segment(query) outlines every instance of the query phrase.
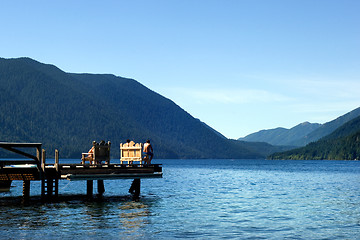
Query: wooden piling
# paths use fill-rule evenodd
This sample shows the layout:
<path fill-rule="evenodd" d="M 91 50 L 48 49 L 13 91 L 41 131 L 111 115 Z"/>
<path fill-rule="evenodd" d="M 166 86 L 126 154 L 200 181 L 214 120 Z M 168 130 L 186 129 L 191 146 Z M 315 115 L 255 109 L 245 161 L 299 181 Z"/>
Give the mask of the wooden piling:
<path fill-rule="evenodd" d="M 41 196 L 42 200 L 44 200 L 46 195 L 46 181 L 45 170 L 46 152 L 43 148 L 42 153 L 42 154 L 40 158 L 41 160 L 41 173 L 43 173 L 39 176 L 41 176 Z"/>
<path fill-rule="evenodd" d="M 58 187 L 59 183 L 58 185 L 59 179 L 58 178 L 54 179 L 55 183 L 54 181 L 55 187 L 54 197 L 57 198 L 58 196 Z"/>
<path fill-rule="evenodd" d="M 139 198 L 140 194 L 140 190 L 141 180 L 139 179 L 134 179 L 129 190 L 129 193 L 133 194 L 133 196 L 135 199 Z"/>
<path fill-rule="evenodd" d="M 92 198 L 93 194 L 93 180 L 87 180 L 87 196 L 88 198 Z"/>
<path fill-rule="evenodd" d="M 39 169 L 40 170 L 42 160 L 41 151 L 41 145 L 37 145 L 36 148 L 36 157 L 37 165 Z M 39 171 L 41 172 L 38 174 L 40 174 L 40 178 L 42 178 L 42 176 L 43 172 Z"/>
<path fill-rule="evenodd" d="M 55 153 L 55 166 L 56 172 L 54 182 L 55 180 L 55 188 L 54 197 L 57 198 L 58 196 L 58 190 L 59 174 L 59 152 L 56 148 Z"/>
<path fill-rule="evenodd" d="M 42 153 L 41 164 L 42 171 L 45 172 L 45 168 L 46 158 L 46 150 L 44 149 L 42 149 Z"/>
<path fill-rule="evenodd" d="M 23 200 L 25 201 L 29 200 L 30 196 L 30 180 L 23 180 Z"/>
<path fill-rule="evenodd" d="M 97 180 L 98 192 L 98 194 L 102 196 L 105 191 L 104 185 L 104 181 L 102 180 Z"/>
<path fill-rule="evenodd" d="M 59 152 L 56 148 L 55 153 L 55 167 L 57 174 L 59 171 Z"/>
<path fill-rule="evenodd" d="M 51 201 L 53 193 L 54 183 L 53 179 L 54 180 L 51 176 L 48 176 L 47 181 L 47 198 L 50 202 Z"/>

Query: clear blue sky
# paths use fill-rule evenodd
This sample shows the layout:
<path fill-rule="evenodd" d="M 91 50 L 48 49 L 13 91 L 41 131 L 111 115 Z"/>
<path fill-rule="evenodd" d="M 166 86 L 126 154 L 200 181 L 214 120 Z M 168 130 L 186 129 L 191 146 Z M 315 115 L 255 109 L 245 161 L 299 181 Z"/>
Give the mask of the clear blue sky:
<path fill-rule="evenodd" d="M 289 128 L 305 121 L 325 123 L 360 106 L 360 0 L 187 0 L 75 1 L 71 0 L 53 1 L 31 1 L 5 0 L 0 2 L 0 56 L 7 58 L 26 56 L 45 63 L 51 63 L 68 72 L 108 73 L 135 79 L 149 88 L 171 99 L 193 116 L 208 124 L 229 138 L 238 138 L 260 130 L 281 127 Z"/>

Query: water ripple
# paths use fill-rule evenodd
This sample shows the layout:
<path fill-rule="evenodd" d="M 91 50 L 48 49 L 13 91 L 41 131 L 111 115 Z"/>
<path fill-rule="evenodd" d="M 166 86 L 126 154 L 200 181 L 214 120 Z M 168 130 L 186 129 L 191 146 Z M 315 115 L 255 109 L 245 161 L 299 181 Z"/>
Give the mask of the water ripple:
<path fill-rule="evenodd" d="M 48 239 L 172 239 L 176 238 L 205 239 L 357 239 L 360 234 L 360 162 L 326 161 L 307 161 L 221 160 L 164 160 L 164 179 L 144 179 L 141 184 L 142 192 L 140 201 L 133 201 L 127 192 L 132 180 L 105 181 L 106 192 L 103 198 L 86 199 L 84 182 L 75 182 L 60 181 L 60 196 L 58 202 L 42 204 L 40 200 L 40 183 L 32 183 L 31 201 L 27 204 L 21 203 L 22 182 L 15 181 L 10 193 L 0 193 L 1 236 L 5 239 L 34 239 L 40 237 Z"/>

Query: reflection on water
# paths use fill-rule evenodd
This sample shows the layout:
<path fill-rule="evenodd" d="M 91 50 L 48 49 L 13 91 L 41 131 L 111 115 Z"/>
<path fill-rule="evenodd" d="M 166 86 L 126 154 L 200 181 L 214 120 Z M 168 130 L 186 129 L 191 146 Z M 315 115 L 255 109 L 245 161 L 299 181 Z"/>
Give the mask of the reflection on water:
<path fill-rule="evenodd" d="M 147 205 L 141 202 L 138 202 L 132 201 L 130 202 L 125 202 L 121 205 L 118 208 L 122 210 L 119 215 L 120 222 L 122 226 L 128 234 L 142 232 L 138 229 L 144 228 L 146 224 L 150 224 L 147 218 L 150 214 L 148 213 L 150 213 L 149 209 Z"/>
<path fill-rule="evenodd" d="M 0 198 L 0 215 L 2 219 L 0 229 L 3 238 L 11 237 L 14 232 L 20 233 L 23 238 L 30 239 L 34 237 L 30 234 L 33 230 L 44 231 L 48 237 L 61 235 L 68 234 L 72 232 L 76 235 L 81 233 L 88 238 L 97 238 L 101 236 L 112 236 L 116 238 L 127 236 L 137 239 L 145 236 L 145 225 L 149 224 L 148 218 L 150 214 L 149 205 L 145 202 L 141 200 L 137 201 L 133 201 L 130 196 L 116 196 L 97 198 L 90 200 L 83 195 L 64 195 L 59 197 L 58 201 L 53 203 L 41 203 L 40 198 L 36 197 L 32 197 L 30 202 L 25 204 L 17 197 Z M 11 228 L 11 232 L 7 231 Z"/>

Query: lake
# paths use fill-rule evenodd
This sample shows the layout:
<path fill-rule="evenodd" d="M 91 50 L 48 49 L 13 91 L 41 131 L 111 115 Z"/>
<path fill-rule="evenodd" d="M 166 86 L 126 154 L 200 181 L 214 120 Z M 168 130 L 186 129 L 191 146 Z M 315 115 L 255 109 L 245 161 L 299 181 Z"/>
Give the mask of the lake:
<path fill-rule="evenodd" d="M 59 201 L 52 203 L 40 203 L 40 181 L 31 182 L 30 204 L 23 204 L 20 200 L 22 192 L 22 181 L 14 181 L 10 192 L 0 193 L 1 239 L 170 239 L 181 238 L 200 239 L 360 239 L 360 161 L 289 161 L 253 160 L 155 160 L 154 163 L 163 163 L 163 179 L 141 179 L 141 196 L 139 201 L 133 201 L 128 192 L 132 180 L 105 180 L 105 193 L 102 199 L 96 197 L 91 201 L 86 199 L 86 181 L 59 181 Z M 69 162 L 74 160 L 60 160 L 60 163 Z"/>

